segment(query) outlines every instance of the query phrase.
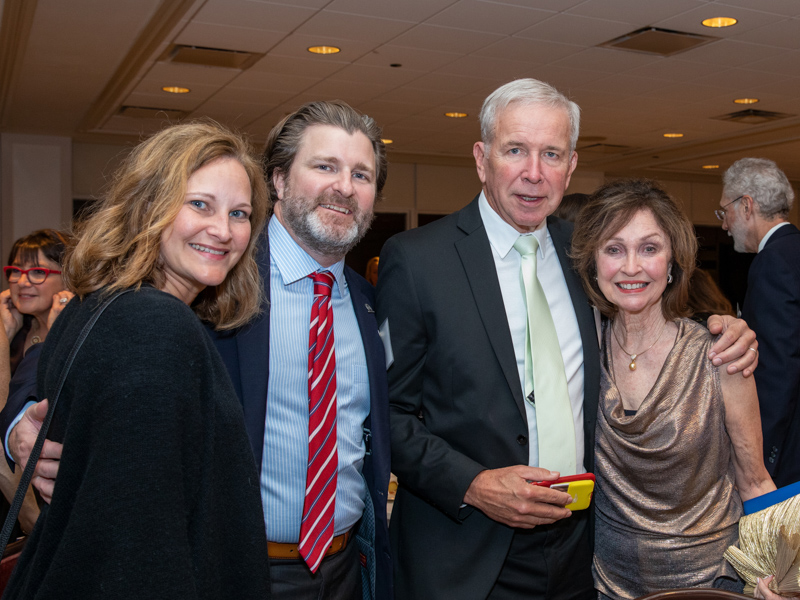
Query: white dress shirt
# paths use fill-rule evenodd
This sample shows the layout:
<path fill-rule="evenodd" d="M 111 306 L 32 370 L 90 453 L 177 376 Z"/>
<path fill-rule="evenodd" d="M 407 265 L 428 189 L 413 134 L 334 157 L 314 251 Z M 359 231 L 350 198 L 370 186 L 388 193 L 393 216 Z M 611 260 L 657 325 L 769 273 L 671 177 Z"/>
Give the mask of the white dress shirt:
<path fill-rule="evenodd" d="M 576 462 L 579 474 L 584 472 L 584 438 L 583 415 L 584 375 L 583 349 L 579 327 L 562 269 L 549 232 L 544 223 L 533 233 L 540 243 L 537 252 L 537 275 L 545 293 L 555 326 L 564 364 L 575 430 L 576 450 Z M 521 256 L 512 248 L 520 233 L 500 217 L 489 205 L 483 191 L 479 200 L 480 213 L 491 246 L 514 348 L 521 387 L 524 391 L 527 312 L 520 276 Z M 525 401 L 529 434 L 529 465 L 548 468 L 548 465 L 538 465 L 539 452 L 535 405 Z M 562 477 L 572 473 L 561 473 Z"/>

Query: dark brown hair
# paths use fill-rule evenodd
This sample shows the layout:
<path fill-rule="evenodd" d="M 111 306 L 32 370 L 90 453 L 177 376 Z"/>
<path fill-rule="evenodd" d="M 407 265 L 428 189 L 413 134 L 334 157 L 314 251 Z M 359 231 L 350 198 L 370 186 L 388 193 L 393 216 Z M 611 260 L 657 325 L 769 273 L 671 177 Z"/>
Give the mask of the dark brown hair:
<path fill-rule="evenodd" d="M 29 263 L 39 267 L 39 250 L 41 250 L 45 257 L 55 263 L 61 265 L 65 249 L 71 238 L 67 233 L 52 229 L 41 229 L 33 232 L 16 240 L 11 249 L 8 260 L 9 266 L 17 259 L 20 264 Z"/>
<path fill-rule="evenodd" d="M 277 124 L 269 133 L 262 159 L 262 163 L 271 201 L 278 202 L 277 192 L 273 184 L 273 177 L 276 171 L 288 175 L 306 130 L 314 125 L 328 125 L 340 128 L 350 134 L 361 132 L 369 139 L 375 155 L 376 203 L 382 199 L 382 190 L 386 181 L 388 169 L 384 143 L 381 139 L 381 130 L 372 118 L 357 111 L 343 101 L 319 101 L 305 104 Z"/>
<path fill-rule="evenodd" d="M 650 211 L 659 226 L 667 236 L 670 246 L 673 282 L 668 285 L 662 297 L 662 311 L 665 318 L 670 319 L 688 315 L 687 305 L 689 281 L 696 264 L 697 242 L 692 224 L 675 201 L 657 182 L 646 179 L 625 179 L 604 185 L 595 192 L 581 211 L 575 223 L 571 255 L 589 299 L 605 316 L 612 317 L 617 313 L 618 307 L 606 299 L 600 290 L 596 278 L 596 254 L 605 242 L 632 220 L 637 213 L 643 210 Z"/>

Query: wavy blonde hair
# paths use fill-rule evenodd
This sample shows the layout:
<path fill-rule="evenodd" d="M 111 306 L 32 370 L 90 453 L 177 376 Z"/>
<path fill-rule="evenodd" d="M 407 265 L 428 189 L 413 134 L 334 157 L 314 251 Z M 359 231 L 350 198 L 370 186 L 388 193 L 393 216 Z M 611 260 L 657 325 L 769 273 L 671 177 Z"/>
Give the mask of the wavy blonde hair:
<path fill-rule="evenodd" d="M 209 119 L 168 127 L 137 146 L 116 172 L 108 191 L 85 220 L 76 226 L 75 243 L 68 247 L 62 271 L 68 286 L 80 297 L 104 287 L 106 292 L 149 284 L 161 289 L 165 281 L 160 253 L 163 231 L 173 223 L 184 202 L 188 179 L 203 166 L 219 158 L 234 158 L 244 167 L 251 185 L 251 236 L 243 256 L 220 285 L 203 289 L 191 306 L 198 316 L 214 325 L 218 330 L 235 328 L 246 323 L 260 311 L 263 297 L 263 288 L 255 258 L 258 244 L 269 210 L 269 202 L 262 170 L 249 145 L 238 135 Z"/>

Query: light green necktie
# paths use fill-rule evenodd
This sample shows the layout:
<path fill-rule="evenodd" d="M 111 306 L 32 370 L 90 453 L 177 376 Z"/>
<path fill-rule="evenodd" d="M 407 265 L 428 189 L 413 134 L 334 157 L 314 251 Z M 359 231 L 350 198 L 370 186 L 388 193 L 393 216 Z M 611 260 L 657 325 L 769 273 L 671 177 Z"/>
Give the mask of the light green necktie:
<path fill-rule="evenodd" d="M 562 476 L 576 474 L 576 451 L 574 423 L 561 351 L 554 323 L 544 292 L 537 275 L 537 259 L 536 254 L 539 244 L 535 235 L 519 236 L 513 247 L 521 256 L 521 279 L 527 310 L 525 370 L 525 397 L 535 405 L 539 454 L 539 467 L 559 472 Z"/>

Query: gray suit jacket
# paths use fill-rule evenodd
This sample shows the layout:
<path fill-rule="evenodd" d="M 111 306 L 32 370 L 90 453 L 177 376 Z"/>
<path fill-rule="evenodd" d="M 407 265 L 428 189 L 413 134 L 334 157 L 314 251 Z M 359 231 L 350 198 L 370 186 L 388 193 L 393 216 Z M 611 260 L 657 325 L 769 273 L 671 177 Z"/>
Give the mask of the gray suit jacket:
<path fill-rule="evenodd" d="M 378 287 L 378 323 L 388 318 L 394 358 L 389 374 L 393 470 L 401 481 L 390 524 L 395 566 L 397 598 L 449 598 L 486 597 L 503 564 L 514 530 L 469 507 L 462 508 L 464 493 L 480 471 L 529 463 L 527 420 L 512 341 L 490 245 L 480 216 L 477 198 L 464 209 L 427 226 L 399 234 L 386 243 L 381 254 Z M 592 470 L 600 368 L 597 336 L 592 310 L 566 254 L 570 244 L 572 225 L 552 217 L 547 221 L 565 276 L 581 332 L 585 365 L 584 423 L 586 468 Z"/>

